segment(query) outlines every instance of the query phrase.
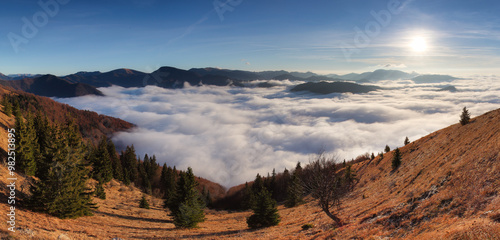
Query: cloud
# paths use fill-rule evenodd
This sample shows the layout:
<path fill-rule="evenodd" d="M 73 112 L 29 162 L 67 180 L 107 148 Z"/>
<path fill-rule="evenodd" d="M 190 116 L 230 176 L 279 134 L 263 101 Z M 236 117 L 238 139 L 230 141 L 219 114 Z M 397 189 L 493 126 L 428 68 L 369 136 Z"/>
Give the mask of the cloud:
<path fill-rule="evenodd" d="M 142 88 L 123 88 L 114 86 L 100 89 L 106 96 L 102 97 L 89 96 L 57 100 L 82 109 L 86 109 L 121 118 L 136 124 L 137 128 L 129 132 L 118 133 L 112 138 L 118 147 L 134 144 L 139 156 L 156 154 L 159 162 L 182 169 L 191 166 L 196 174 L 222 184 L 227 187 L 253 180 L 257 173 L 265 175 L 274 168 L 278 171 L 293 168 L 298 161 L 307 162 L 313 154 L 323 150 L 344 159 L 350 159 L 367 152 L 381 152 L 386 144 L 393 148 L 403 145 L 403 140 L 407 136 L 413 141 L 427 134 L 457 122 L 462 108 L 466 105 L 474 116 L 499 107 L 500 83 L 497 78 L 489 77 L 479 78 L 460 80 L 444 84 L 414 84 L 410 81 L 387 81 L 378 83 L 384 89 L 366 94 L 342 94 L 320 95 L 288 92 L 289 87 L 298 82 L 272 81 L 277 86 L 270 88 L 249 87 L 245 88 L 203 86 L 172 90 L 149 86 Z M 454 85 L 459 91 L 454 93 L 436 90 L 449 84 Z"/>

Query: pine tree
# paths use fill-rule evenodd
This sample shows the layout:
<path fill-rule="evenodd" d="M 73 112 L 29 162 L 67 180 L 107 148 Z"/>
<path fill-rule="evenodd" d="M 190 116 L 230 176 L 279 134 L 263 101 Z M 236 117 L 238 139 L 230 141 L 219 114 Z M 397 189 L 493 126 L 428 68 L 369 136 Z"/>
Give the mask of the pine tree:
<path fill-rule="evenodd" d="M 384 150 L 386 153 L 390 152 L 391 150 L 389 146 L 387 144 Z"/>
<path fill-rule="evenodd" d="M 150 208 L 150 206 L 148 201 L 145 196 L 142 196 L 141 200 L 139 204 L 139 208 L 151 209 Z"/>
<path fill-rule="evenodd" d="M 241 208 L 246 210 L 247 209 L 251 209 L 251 208 L 253 204 L 252 200 L 254 199 L 252 188 L 248 185 L 248 182 L 246 182 L 245 185 L 245 187 L 243 191 L 243 195 L 241 203 Z"/>
<path fill-rule="evenodd" d="M 294 173 L 288 185 L 287 194 L 287 198 L 284 206 L 289 208 L 297 206 L 303 203 L 303 188 L 302 183 L 298 176 Z"/>
<path fill-rule="evenodd" d="M 191 228 L 196 227 L 199 222 L 203 222 L 205 218 L 204 212 L 203 211 L 204 205 L 200 195 L 196 189 L 197 183 L 191 168 L 188 168 L 188 171 L 184 173 L 181 173 L 179 179 L 177 183 L 176 194 L 172 198 L 167 204 L 174 218 L 174 223 L 176 227 L 183 228 Z"/>
<path fill-rule="evenodd" d="M 9 99 L 11 97 L 7 95 L 4 95 L 2 100 L 3 110 L 5 114 L 9 117 L 11 117 L 13 109 L 12 103 L 11 103 Z"/>
<path fill-rule="evenodd" d="M 28 204 L 33 210 L 44 212 L 62 218 L 73 218 L 86 215 L 92 215 L 91 210 L 95 205 L 91 200 L 91 196 L 92 192 L 86 186 L 87 179 L 89 172 L 88 166 L 84 163 L 81 137 L 73 121 L 68 120 L 65 125 L 54 129 L 55 133 L 52 143 L 43 159 L 44 167 L 40 173 L 38 180 L 35 180 L 30 189 L 32 194 L 28 200 Z"/>
<path fill-rule="evenodd" d="M 404 141 L 404 144 L 405 146 L 409 144 L 410 142 L 409 138 L 407 136 Z"/>
<path fill-rule="evenodd" d="M 154 154 L 153 156 L 149 158 L 149 162 L 150 167 L 147 172 L 149 179 L 151 183 L 154 181 L 157 176 L 157 172 L 159 168 L 159 166 L 157 162 L 156 157 Z"/>
<path fill-rule="evenodd" d="M 249 227 L 254 229 L 259 228 L 268 227 L 278 225 L 280 221 L 280 217 L 277 210 L 276 205 L 276 201 L 272 199 L 271 194 L 265 187 L 256 195 L 256 201 L 252 209 L 254 214 L 247 218 L 247 223 Z"/>
<path fill-rule="evenodd" d="M 167 188 L 168 181 L 169 175 L 169 169 L 166 164 L 165 162 L 164 165 L 163 165 L 160 177 L 160 188 L 161 192 L 165 195 Z"/>
<path fill-rule="evenodd" d="M 131 146 L 127 146 L 125 151 L 126 152 L 122 153 L 121 160 L 123 169 L 124 177 L 124 182 L 125 184 L 129 184 L 136 181 L 138 177 L 137 156 L 136 156 L 134 147 L 133 145 Z"/>
<path fill-rule="evenodd" d="M 401 154 L 399 148 L 396 148 L 392 161 L 392 169 L 394 170 L 398 168 L 401 164 Z"/>
<path fill-rule="evenodd" d="M 470 121 L 470 114 L 466 107 L 464 107 L 462 113 L 460 117 L 460 121 L 461 125 L 465 125 L 469 123 Z"/>
<path fill-rule="evenodd" d="M 99 198 L 105 200 L 106 198 L 106 194 L 104 189 L 103 184 L 102 182 L 99 182 L 94 192 L 94 195 Z"/>
<path fill-rule="evenodd" d="M 37 162 L 36 157 L 39 156 L 39 148 L 35 126 L 34 120 L 29 112 L 26 118 L 26 122 L 25 124 L 19 110 L 16 114 L 16 127 L 18 134 L 18 145 L 17 154 L 20 168 L 26 175 L 33 176 L 37 173 Z"/>
<path fill-rule="evenodd" d="M 375 159 L 375 155 L 372 151 L 370 159 L 373 160 Z"/>
<path fill-rule="evenodd" d="M 116 154 L 116 149 L 114 144 L 112 140 L 109 140 L 107 145 L 108 149 L 108 153 L 110 158 L 111 164 L 113 171 L 113 177 L 116 179 L 120 181 L 123 181 L 123 169 L 122 164 L 119 158 L 117 152 Z"/>
<path fill-rule="evenodd" d="M 96 148 L 92 149 L 90 155 L 90 161 L 92 164 L 92 177 L 100 182 L 105 183 L 109 182 L 113 177 L 113 173 L 112 164 L 108 150 L 108 140 L 104 135 L 101 139 Z"/>
<path fill-rule="evenodd" d="M 141 164 L 139 161 L 138 166 L 138 170 L 140 178 L 139 179 L 141 183 L 140 186 L 142 187 L 143 191 L 149 194 L 153 193 L 152 192 L 151 183 L 148 176 L 146 168 L 150 169 L 149 168 L 149 157 L 148 159 L 146 154 L 146 157 L 143 163 Z"/>

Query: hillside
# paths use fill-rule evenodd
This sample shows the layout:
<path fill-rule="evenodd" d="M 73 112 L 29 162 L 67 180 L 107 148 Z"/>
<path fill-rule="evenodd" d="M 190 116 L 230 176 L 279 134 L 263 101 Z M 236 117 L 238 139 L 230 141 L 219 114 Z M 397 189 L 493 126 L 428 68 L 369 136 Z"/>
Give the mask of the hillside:
<path fill-rule="evenodd" d="M 27 113 L 35 114 L 39 112 L 44 114 L 50 122 L 63 122 L 70 116 L 75 119 L 80 127 L 80 131 L 83 137 L 97 142 L 103 135 L 109 136 L 115 132 L 131 129 L 135 125 L 117 118 L 101 115 L 94 112 L 83 110 L 79 110 L 66 104 L 59 103 L 47 97 L 39 96 L 21 91 L 14 90 L 0 86 L 0 97 L 9 96 L 10 99 L 19 103 L 21 108 Z"/>
<path fill-rule="evenodd" d="M 289 90 L 293 92 L 304 91 L 308 91 L 314 93 L 322 94 L 339 93 L 344 93 L 348 92 L 353 93 L 365 93 L 376 90 L 378 87 L 362 85 L 348 82 L 309 82 L 307 83 L 300 84 Z"/>
<path fill-rule="evenodd" d="M 383 159 L 377 158 L 356 163 L 353 168 L 357 170 L 359 182 L 353 192 L 345 200 L 339 215 L 346 223 L 338 228 L 332 228 L 332 222 L 312 201 L 295 208 L 287 209 L 280 205 L 279 210 L 282 220 L 278 226 L 265 229 L 249 230 L 245 222 L 250 212 L 232 212 L 207 210 L 207 220 L 196 229 L 188 230 L 175 229 L 171 219 L 161 207 L 161 200 L 153 199 L 153 208 L 149 210 L 138 209 L 137 205 L 142 194 L 136 189 L 123 186 L 113 181 L 105 187 L 109 201 L 97 201 L 100 206 L 94 216 L 68 220 L 63 220 L 21 209 L 17 211 L 19 230 L 13 235 L 26 240 L 29 235 L 41 238 L 55 239 L 62 234 L 73 239 L 110 239 L 117 236 L 126 239 L 190 239 L 194 238 L 217 239 L 423 239 L 500 239 L 500 113 L 499 109 L 472 119 L 470 124 L 463 126 L 456 124 L 431 134 L 400 148 L 402 155 L 402 164 L 395 172 L 390 168 L 393 152 L 385 153 Z M 6 179 L 1 177 L 2 191 L 0 195 L 0 208 L 6 209 Z M 307 223 L 315 224 L 312 229 L 302 231 L 301 226 Z M 0 175 L 5 176 L 7 171 L 4 166 L 0 171 Z M 0 119 L 6 118 L 0 113 Z"/>
<path fill-rule="evenodd" d="M 53 75 L 45 75 L 40 77 L 32 78 L 27 78 L 20 80 L 1 80 L 0 84 L 6 86 L 19 90 L 31 93 L 42 96 L 53 97 L 65 98 L 81 96 L 88 95 L 95 95 L 102 96 L 103 94 L 93 86 L 83 83 L 72 83 L 66 80 L 57 77 Z"/>

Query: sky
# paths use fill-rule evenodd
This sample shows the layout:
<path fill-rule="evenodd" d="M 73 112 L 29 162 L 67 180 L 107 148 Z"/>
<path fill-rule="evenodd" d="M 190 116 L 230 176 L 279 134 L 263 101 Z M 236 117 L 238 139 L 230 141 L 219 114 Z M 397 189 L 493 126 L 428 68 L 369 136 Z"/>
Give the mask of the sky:
<path fill-rule="evenodd" d="M 380 0 L 372 1 L 350 0 L 317 0 L 313 1 L 277 0 L 214 0 L 167 1 L 155 0 L 11 0 L 2 2 L 0 13 L 0 72 L 4 74 L 26 73 L 66 75 L 80 71 L 109 71 L 119 68 L 129 68 L 150 73 L 162 66 L 171 66 L 186 69 L 197 67 L 215 67 L 255 71 L 270 70 L 312 71 L 320 74 L 362 72 L 383 68 L 397 69 L 409 72 L 452 74 L 456 76 L 466 76 L 474 74 L 500 74 L 500 2 L 493 0 L 461 1 L 457 0 Z"/>
<path fill-rule="evenodd" d="M 81 109 L 87 109 L 126 120 L 138 126 L 130 131 L 117 133 L 112 138 L 116 146 L 120 149 L 133 144 L 138 155 L 143 158 L 145 154 L 157 156 L 158 163 L 185 169 L 192 167 L 195 174 L 229 187 L 253 180 L 257 173 L 265 176 L 275 168 L 277 172 L 294 168 L 298 161 L 305 164 L 320 152 L 336 157 L 339 161 L 351 159 L 366 153 L 380 153 L 387 144 L 392 149 L 402 146 L 406 136 L 413 142 L 428 134 L 458 122 L 462 108 L 466 106 L 473 117 L 498 108 L 500 101 L 500 78 L 490 76 L 455 80 L 451 82 L 428 84 L 416 84 L 410 80 L 390 81 L 381 81 L 373 84 L 380 86 L 380 90 L 364 94 L 331 94 L 323 95 L 288 91 L 299 82 L 281 81 L 271 81 L 276 87 L 268 88 L 244 87 L 246 88 L 205 86 L 176 89 L 165 89 L 154 86 L 139 88 L 125 88 L 119 87 L 99 88 L 106 96 L 86 96 L 74 98 L 55 99 Z M 459 91 L 451 92 L 437 90 L 450 85 L 455 86 Z M 259 81 L 248 84 L 256 86 Z"/>

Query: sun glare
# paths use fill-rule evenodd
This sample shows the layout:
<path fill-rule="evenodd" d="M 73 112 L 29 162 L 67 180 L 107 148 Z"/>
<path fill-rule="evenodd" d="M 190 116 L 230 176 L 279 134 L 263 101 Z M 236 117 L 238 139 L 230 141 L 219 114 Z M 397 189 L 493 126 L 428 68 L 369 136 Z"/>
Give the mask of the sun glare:
<path fill-rule="evenodd" d="M 411 47 L 414 52 L 425 52 L 427 49 L 427 43 L 425 39 L 421 37 L 415 37 L 412 41 L 410 45 Z"/>

